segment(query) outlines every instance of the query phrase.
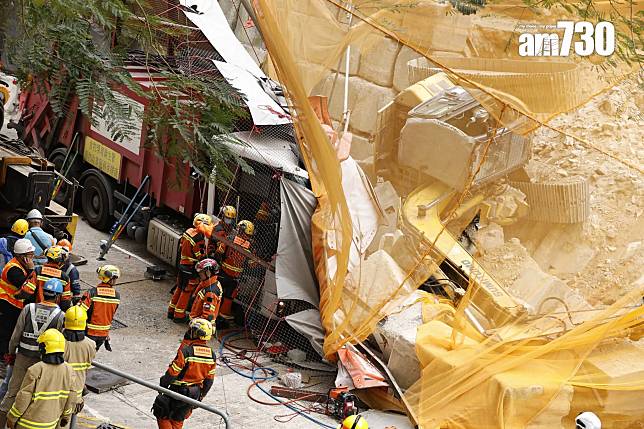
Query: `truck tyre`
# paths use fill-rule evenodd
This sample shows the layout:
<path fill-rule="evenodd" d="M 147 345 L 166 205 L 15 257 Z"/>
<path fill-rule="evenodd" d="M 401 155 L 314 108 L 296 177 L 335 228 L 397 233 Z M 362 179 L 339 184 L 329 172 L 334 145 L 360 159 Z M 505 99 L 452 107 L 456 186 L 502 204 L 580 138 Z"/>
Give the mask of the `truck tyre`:
<path fill-rule="evenodd" d="M 105 178 L 101 172 L 97 170 L 91 170 L 85 173 L 86 178 L 83 183 L 82 200 L 81 198 L 83 213 L 88 223 L 93 227 L 100 230 L 106 230 L 111 226 L 113 201 L 112 201 L 114 189 L 112 185 L 107 178 Z"/>

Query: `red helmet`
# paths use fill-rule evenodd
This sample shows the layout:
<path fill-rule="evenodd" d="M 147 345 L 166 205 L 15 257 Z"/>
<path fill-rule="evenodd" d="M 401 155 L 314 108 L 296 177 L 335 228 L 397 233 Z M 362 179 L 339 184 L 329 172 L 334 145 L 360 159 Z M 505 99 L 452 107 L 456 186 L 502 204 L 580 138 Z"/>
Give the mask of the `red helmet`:
<path fill-rule="evenodd" d="M 219 270 L 219 264 L 213 259 L 204 259 L 197 263 L 195 267 L 196 271 L 199 272 L 203 271 L 207 269 L 211 270 L 213 273 L 217 273 Z"/>

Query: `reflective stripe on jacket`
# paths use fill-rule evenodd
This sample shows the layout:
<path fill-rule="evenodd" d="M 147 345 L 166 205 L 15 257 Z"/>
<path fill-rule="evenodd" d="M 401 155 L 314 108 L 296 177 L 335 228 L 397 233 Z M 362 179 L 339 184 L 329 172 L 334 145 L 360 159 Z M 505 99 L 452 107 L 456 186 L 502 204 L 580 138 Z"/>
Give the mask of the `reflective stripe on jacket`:
<path fill-rule="evenodd" d="M 41 302 L 44 300 L 43 293 L 44 284 L 49 280 L 53 278 L 59 279 L 63 284 L 63 293 L 61 297 L 61 301 L 66 301 L 70 303 L 72 298 L 71 287 L 67 275 L 63 272 L 54 264 L 47 263 L 47 264 L 40 266 L 36 266 L 31 274 L 27 279 L 21 289 L 21 294 L 28 296 L 35 296 L 35 302 Z M 66 306 L 61 303 L 61 307 L 65 309 L 68 305 Z"/>
<path fill-rule="evenodd" d="M 227 247 L 222 267 L 223 271 L 229 276 L 233 278 L 238 278 L 243 271 L 245 262 L 248 257 L 231 247 Z M 251 242 L 237 235 L 232 239 L 233 243 L 249 251 L 251 250 Z"/>
<path fill-rule="evenodd" d="M 196 293 L 196 297 L 190 313 L 190 318 L 203 318 L 212 322 L 214 322 L 218 316 L 222 298 L 223 290 L 220 284 L 217 280 L 217 276 L 214 276 L 205 281 L 202 281 Z"/>
<path fill-rule="evenodd" d="M 169 367 L 166 374 L 176 378 L 171 384 L 182 386 L 202 385 L 205 380 L 214 378 L 216 366 L 214 352 L 203 340 L 193 341 L 187 345 L 181 346 L 174 360 Z"/>
<path fill-rule="evenodd" d="M 28 369 L 23 380 L 22 385 L 16 396 L 14 403 L 7 416 L 8 421 L 15 422 L 15 428 L 36 429 L 55 429 L 61 417 L 70 416 L 79 398 L 77 391 L 82 389 L 71 367 L 66 362 L 58 365 L 38 362 Z"/>
<path fill-rule="evenodd" d="M 62 325 L 62 321 L 64 318 L 64 314 L 56 304 L 46 302 L 41 303 L 32 303 L 27 305 L 22 311 L 26 313 L 24 317 L 24 323 L 20 339 L 18 345 L 18 351 L 23 355 L 36 358 L 40 356 L 37 339 L 44 331 L 50 328 L 55 328 Z"/>
<path fill-rule="evenodd" d="M 64 356 L 64 360 L 71 366 L 79 380 L 80 391 L 76 393 L 80 395 L 82 394 L 82 388 L 85 384 L 87 370 L 91 367 L 91 363 L 94 359 L 96 355 L 96 343 L 91 339 L 86 337 L 80 341 L 66 341 Z"/>
<path fill-rule="evenodd" d="M 183 235 L 180 242 L 180 265 L 187 265 L 191 267 L 204 256 L 205 248 L 205 239 L 203 235 L 194 228 L 189 228 Z"/>
<path fill-rule="evenodd" d="M 9 270 L 15 267 L 19 268 L 23 273 L 26 278 L 27 276 L 27 272 L 18 261 L 16 258 L 12 258 L 5 266 L 0 277 L 0 299 L 7 301 L 9 303 L 15 307 L 22 309 L 24 306 L 24 302 L 13 297 L 19 290 L 22 285 L 14 285 L 8 281 L 8 276 Z"/>
<path fill-rule="evenodd" d="M 101 283 L 97 286 L 92 288 L 86 292 L 81 300 L 81 306 L 86 309 L 88 313 L 87 334 L 92 336 L 103 337 L 107 337 L 109 332 L 114 315 L 120 303 L 120 295 L 110 284 Z"/>

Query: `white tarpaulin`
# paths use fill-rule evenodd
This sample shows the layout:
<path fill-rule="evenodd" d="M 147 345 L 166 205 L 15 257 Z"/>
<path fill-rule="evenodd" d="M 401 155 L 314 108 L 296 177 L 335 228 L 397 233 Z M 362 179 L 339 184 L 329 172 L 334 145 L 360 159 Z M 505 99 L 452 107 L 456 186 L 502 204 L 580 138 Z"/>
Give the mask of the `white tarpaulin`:
<path fill-rule="evenodd" d="M 259 78 L 265 78 L 266 76 L 236 37 L 231 29 L 221 8 L 215 0 L 204 8 L 200 14 L 183 11 L 186 16 L 194 25 L 198 27 L 225 62 L 213 61 L 226 80 L 247 97 L 246 103 L 250 111 L 255 125 L 279 125 L 291 123 L 290 116 L 264 91 L 259 82 Z M 183 5 L 189 7 L 191 2 L 187 0 L 182 0 Z"/>
<path fill-rule="evenodd" d="M 298 166 L 298 158 L 291 148 L 291 144 L 287 141 L 278 137 L 272 136 L 265 133 L 254 133 L 250 131 L 243 131 L 230 134 L 245 144 L 238 144 L 231 142 L 223 142 L 227 147 L 241 157 L 267 165 L 284 172 L 308 179 L 308 172 Z"/>
<path fill-rule="evenodd" d="M 248 71 L 257 77 L 265 77 L 265 74 L 250 56 L 244 47 L 233 33 L 223 12 L 217 1 L 214 0 L 208 3 L 207 7 L 199 9 L 201 14 L 183 11 L 186 16 L 193 24 L 199 28 L 204 35 L 221 56 L 227 63 L 236 65 Z M 181 0 L 182 4 L 187 7 L 191 6 L 189 0 Z"/>
<path fill-rule="evenodd" d="M 213 61 L 226 80 L 235 88 L 246 96 L 246 104 L 250 111 L 254 124 L 259 125 L 278 125 L 291 123 L 290 116 L 264 91 L 259 83 L 258 79 L 249 72 L 238 65 L 217 61 Z"/>
<path fill-rule="evenodd" d="M 380 224 L 384 222 L 384 215 L 371 186 L 361 168 L 351 156 L 341 162 L 342 178 L 342 186 L 352 220 L 353 233 L 349 259 L 348 272 L 359 266 L 362 257 L 373 240 Z M 331 278 L 335 275 L 336 265 L 335 257 L 328 259 L 328 277 Z"/>

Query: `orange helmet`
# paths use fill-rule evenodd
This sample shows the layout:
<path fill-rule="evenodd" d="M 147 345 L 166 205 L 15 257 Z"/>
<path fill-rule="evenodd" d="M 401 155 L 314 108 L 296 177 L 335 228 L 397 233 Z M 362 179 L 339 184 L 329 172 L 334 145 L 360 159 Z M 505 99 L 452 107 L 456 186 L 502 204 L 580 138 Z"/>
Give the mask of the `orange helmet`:
<path fill-rule="evenodd" d="M 71 252 L 72 250 L 72 245 L 70 241 L 66 239 L 63 239 L 57 242 L 58 246 L 65 248 L 68 251 L 66 252 Z"/>

